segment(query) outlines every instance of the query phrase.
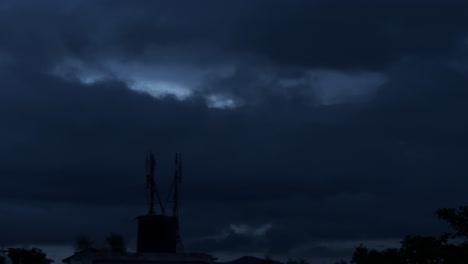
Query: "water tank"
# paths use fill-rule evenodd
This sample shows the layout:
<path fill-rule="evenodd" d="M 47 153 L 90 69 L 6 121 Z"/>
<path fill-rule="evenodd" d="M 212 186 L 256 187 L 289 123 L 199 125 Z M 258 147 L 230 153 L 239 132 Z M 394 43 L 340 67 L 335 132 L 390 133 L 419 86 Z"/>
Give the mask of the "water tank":
<path fill-rule="evenodd" d="M 137 250 L 138 253 L 176 253 L 177 245 L 177 220 L 175 217 L 159 215 L 146 215 L 138 217 L 138 227 Z"/>

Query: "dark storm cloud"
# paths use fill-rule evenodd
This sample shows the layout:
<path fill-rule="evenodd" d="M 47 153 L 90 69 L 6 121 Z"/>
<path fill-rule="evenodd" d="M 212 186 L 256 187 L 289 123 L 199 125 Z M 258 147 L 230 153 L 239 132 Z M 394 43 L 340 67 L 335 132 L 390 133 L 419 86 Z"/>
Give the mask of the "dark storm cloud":
<path fill-rule="evenodd" d="M 465 65 L 463 39 L 466 35 L 465 6 L 462 2 L 417 4 L 356 2 L 337 5 L 318 1 L 271 2 L 209 1 L 205 5 L 192 1 L 171 2 L 75 1 L 65 3 L 47 2 L 2 3 L 0 21 L 0 135 L 1 215 L 0 226 L 9 226 L 0 233 L 1 243 L 70 243 L 76 234 L 87 233 L 100 237 L 118 229 L 134 238 L 134 216 L 144 212 L 144 154 L 151 149 L 155 150 L 159 163 L 157 181 L 168 187 L 174 151 L 182 151 L 184 160 L 182 233 L 188 248 L 241 253 L 249 248 L 279 254 L 287 254 L 300 247 L 310 247 L 309 256 L 324 257 L 343 254 L 341 250 L 319 242 L 397 239 L 407 234 L 440 232 L 442 227 L 432 213 L 440 206 L 456 206 L 467 198 L 465 190 L 468 120 L 467 73 L 448 65 L 456 57 L 458 65 Z M 238 69 L 228 77 L 219 75 L 204 76 L 194 96 L 182 101 L 172 97 L 155 98 L 129 90 L 129 84 L 117 76 L 86 85 L 72 75 L 65 79 L 49 73 L 51 69 L 68 57 L 75 57 L 99 68 L 102 58 L 149 63 L 211 65 L 234 64 Z M 313 86 L 299 82 L 285 90 L 282 79 L 302 80 L 312 68 L 381 70 L 388 79 L 367 102 L 320 105 Z M 204 94 L 218 94 L 236 98 L 245 103 L 234 109 L 214 109 L 206 106 Z M 212 239 L 234 224 L 257 228 L 268 224 L 272 226 L 262 236 L 255 236 L 232 232 L 222 240 Z M 269 61 L 266 80 L 262 78 L 264 63 Z M 26 219 L 37 219 L 33 224 L 26 224 Z"/>
<path fill-rule="evenodd" d="M 430 67 L 439 75 L 429 75 L 427 70 L 403 82 L 418 82 L 422 76 L 432 76 L 426 81 L 436 87 L 442 87 L 448 93 L 435 93 L 429 89 L 412 90 L 419 96 L 398 96 L 391 82 L 380 91 L 394 93 L 394 99 L 380 103 L 378 97 L 372 105 L 326 107 L 295 110 L 275 110 L 253 112 L 242 110 L 209 110 L 201 100 L 179 102 L 170 98 L 158 100 L 128 90 L 120 83 L 103 83 L 87 86 L 61 80 L 50 76 L 2 71 L 2 119 L 4 123 L 2 151 L 3 200 L 11 203 L 32 201 L 36 204 L 55 203 L 141 207 L 144 198 L 140 191 L 143 184 L 143 154 L 150 148 L 157 149 L 166 176 L 170 170 L 170 155 L 173 150 L 183 150 L 186 170 L 184 202 L 185 236 L 203 236 L 234 223 L 261 224 L 272 222 L 272 230 L 287 228 L 288 232 L 306 241 L 310 239 L 339 240 L 363 236 L 377 239 L 398 236 L 418 231 L 429 232 L 438 229 L 432 213 L 436 206 L 456 203 L 464 198 L 461 181 L 466 169 L 461 157 L 466 154 L 467 142 L 463 135 L 466 130 L 466 107 L 460 103 L 467 99 L 461 92 L 467 81 L 454 72 Z M 202 227 L 188 220 L 201 213 L 210 227 Z M 50 233 L 50 241 L 64 241 L 65 232 Z M 270 246 L 288 248 L 287 239 Z M 460 105 L 451 99 L 456 92 Z M 456 76 L 460 81 L 449 85 Z M 291 247 L 299 242 L 290 240 Z M 128 212 L 119 217 L 131 217 Z M 401 102 L 410 103 L 406 109 Z M 94 225 L 98 229 L 99 220 Z"/>
<path fill-rule="evenodd" d="M 90 59 L 118 54 L 128 59 L 136 57 L 143 60 L 187 60 L 201 64 L 219 62 L 220 57 L 231 58 L 237 53 L 263 56 L 274 62 L 291 66 L 348 69 L 380 69 L 404 57 L 428 57 L 453 55 L 453 50 L 457 49 L 467 32 L 467 4 L 463 1 L 434 1 L 424 2 L 388 1 L 384 2 L 366 1 L 341 2 L 335 1 L 257 1 L 247 3 L 236 1 L 206 1 L 202 2 L 184 1 L 140 1 L 136 2 L 120 1 L 70 1 L 66 3 L 51 1 L 11 3 L 2 8 L 2 32 L 6 37 L 0 47 L 9 51 L 20 51 L 24 59 L 44 62 L 67 55 Z M 172 50 L 169 55 L 157 53 L 157 49 L 163 49 L 168 47 L 184 49 Z"/>
<path fill-rule="evenodd" d="M 140 54 L 153 45 L 184 45 L 188 43 L 197 44 L 201 43 L 234 52 L 262 55 L 274 62 L 291 66 L 348 69 L 380 69 L 407 56 L 425 57 L 453 55 L 450 51 L 456 48 L 467 33 L 467 4 L 461 1 L 431 1 L 426 3 L 397 1 L 378 2 L 372 1 L 355 1 L 347 3 L 335 1 L 268 1 L 251 1 L 247 3 L 236 1 L 210 1 L 202 3 L 185 1 L 162 4 L 158 1 L 149 6 L 137 2 L 130 4 L 123 2 L 100 6 L 99 10 L 110 12 L 108 27 L 104 27 L 106 33 L 99 40 L 108 45 L 113 46 L 117 43 L 133 55 Z M 127 16 L 123 27 L 118 27 L 122 22 L 122 9 Z M 208 55 L 204 60 L 212 61 Z"/>

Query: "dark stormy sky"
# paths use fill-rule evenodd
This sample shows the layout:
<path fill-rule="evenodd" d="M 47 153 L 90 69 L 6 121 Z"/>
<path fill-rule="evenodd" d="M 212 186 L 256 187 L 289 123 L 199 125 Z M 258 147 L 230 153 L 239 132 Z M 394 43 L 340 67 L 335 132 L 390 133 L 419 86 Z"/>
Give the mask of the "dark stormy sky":
<path fill-rule="evenodd" d="M 406 234 L 437 234 L 448 228 L 434 217 L 436 208 L 466 205 L 468 177 L 468 4 L 463 1 L 355 1 L 274 0 L 97 1 L 28 1 L 2 0 L 0 6 L 0 245 L 40 246 L 58 260 L 71 252 L 74 239 L 82 233 L 101 243 L 110 232 L 123 233 L 134 249 L 136 228 L 135 217 L 146 212 L 144 155 L 150 150 L 154 151 L 159 163 L 157 180 L 163 193 L 167 193 L 175 150 L 183 153 L 184 168 L 181 211 L 181 232 L 187 251 L 209 252 L 222 259 L 246 255 L 270 255 L 275 258 L 302 257 L 316 262 L 349 257 L 354 247 L 361 243 L 374 247 L 394 245 Z"/>

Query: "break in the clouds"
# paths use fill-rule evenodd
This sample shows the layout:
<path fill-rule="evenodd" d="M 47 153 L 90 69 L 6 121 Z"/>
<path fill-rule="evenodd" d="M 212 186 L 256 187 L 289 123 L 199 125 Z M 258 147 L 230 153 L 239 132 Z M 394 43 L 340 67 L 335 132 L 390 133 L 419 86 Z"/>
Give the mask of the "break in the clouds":
<path fill-rule="evenodd" d="M 145 212 L 144 179 L 144 158 L 147 150 L 154 150 L 158 160 L 158 181 L 163 189 L 169 185 L 173 152 L 183 152 L 184 169 L 181 219 L 183 240 L 187 249 L 209 252 L 220 257 L 269 254 L 277 258 L 300 257 L 325 261 L 349 256 L 354 246 L 364 242 L 377 247 L 395 244 L 405 234 L 431 234 L 441 232 L 445 227 L 434 218 L 434 209 L 444 206 L 459 206 L 468 198 L 465 192 L 468 120 L 467 29 L 468 5 L 460 1 L 352 1 L 206 1 L 3 1 L 0 5 L 0 217 L 0 245 L 44 245 L 66 254 L 76 235 L 89 234 L 100 242 L 109 232 L 122 232 L 133 244 L 136 231 L 135 216 Z"/>

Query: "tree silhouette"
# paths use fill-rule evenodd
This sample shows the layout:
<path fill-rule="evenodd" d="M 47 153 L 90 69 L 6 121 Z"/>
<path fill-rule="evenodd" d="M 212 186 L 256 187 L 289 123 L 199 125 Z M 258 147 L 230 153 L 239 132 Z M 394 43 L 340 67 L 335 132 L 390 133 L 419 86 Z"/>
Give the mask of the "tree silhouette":
<path fill-rule="evenodd" d="M 122 253 L 126 252 L 126 248 L 125 241 L 123 236 L 118 234 L 111 234 L 111 235 L 107 237 L 106 241 L 112 253 Z"/>
<path fill-rule="evenodd" d="M 443 242 L 439 239 L 434 237 L 424 236 L 407 236 L 401 242 L 402 246 L 401 250 L 406 260 L 410 263 L 428 263 L 433 264 L 444 263 L 444 252 Z"/>
<path fill-rule="evenodd" d="M 84 251 L 92 249 L 94 249 L 94 241 L 89 238 L 90 237 L 84 236 L 80 236 L 76 239 L 75 244 L 75 249 L 77 252 Z"/>
<path fill-rule="evenodd" d="M 453 228 L 455 232 L 452 237 L 461 237 L 468 238 L 468 206 L 462 206 L 457 209 L 451 208 L 442 208 L 437 210 L 436 214 L 438 218 L 443 220 L 449 223 L 449 225 Z"/>
<path fill-rule="evenodd" d="M 336 264 L 349 264 L 344 260 L 340 260 L 336 262 L 334 263 Z"/>
<path fill-rule="evenodd" d="M 351 263 L 360 264 L 365 264 L 369 262 L 369 250 L 365 246 L 361 244 L 355 250 L 352 257 Z"/>
<path fill-rule="evenodd" d="M 9 248 L 7 254 L 14 264 L 50 264 L 54 261 L 50 259 L 49 259 L 45 253 L 41 250 L 37 248 L 28 249 L 20 248 Z"/>
<path fill-rule="evenodd" d="M 290 259 L 285 263 L 288 264 L 308 264 L 308 261 L 307 261 L 303 259 L 297 259 L 299 260 L 294 259 Z"/>
<path fill-rule="evenodd" d="M 380 263 L 383 264 L 401 264 L 406 263 L 404 260 L 404 258 L 400 250 L 396 248 L 389 248 L 379 253 L 380 255 Z"/>
<path fill-rule="evenodd" d="M 456 233 L 446 233 L 438 237 L 428 236 L 407 236 L 403 238 L 399 249 L 387 249 L 383 251 L 370 250 L 361 244 L 354 251 L 351 261 L 352 264 L 446 264 L 455 264 L 468 263 L 468 205 L 457 209 L 451 208 L 446 208 L 438 209 L 436 213 L 438 218 L 447 222 Z M 449 238 L 462 238 L 462 243 L 456 244 Z M 345 264 L 344 260 L 336 263 Z"/>
<path fill-rule="evenodd" d="M 266 255 L 262 262 L 262 264 L 273 264 L 273 262 L 272 258 L 268 255 Z"/>

